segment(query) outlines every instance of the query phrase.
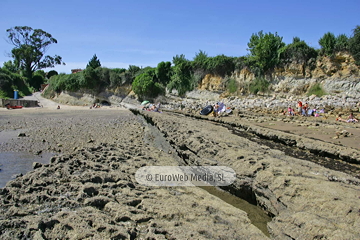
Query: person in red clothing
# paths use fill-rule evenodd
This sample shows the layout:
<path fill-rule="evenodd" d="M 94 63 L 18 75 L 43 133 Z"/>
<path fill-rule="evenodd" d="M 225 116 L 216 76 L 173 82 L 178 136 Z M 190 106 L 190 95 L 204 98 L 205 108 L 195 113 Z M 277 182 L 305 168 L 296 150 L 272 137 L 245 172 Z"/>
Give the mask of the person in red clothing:
<path fill-rule="evenodd" d="M 298 115 L 300 115 L 302 114 L 302 102 L 300 101 L 299 100 L 297 105 L 298 107 L 298 113 L 297 111 Z"/>

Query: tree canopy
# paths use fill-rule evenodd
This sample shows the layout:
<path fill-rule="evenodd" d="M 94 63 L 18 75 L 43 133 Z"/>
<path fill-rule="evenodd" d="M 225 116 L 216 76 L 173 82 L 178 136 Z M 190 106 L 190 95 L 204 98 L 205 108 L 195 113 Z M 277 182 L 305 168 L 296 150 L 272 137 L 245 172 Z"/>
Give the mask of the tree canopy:
<path fill-rule="evenodd" d="M 101 67 L 101 65 L 100 61 L 97 57 L 95 53 L 93 56 L 94 57 L 92 57 L 87 65 L 87 68 L 90 67 L 94 69 L 99 68 L 97 67 Z"/>
<path fill-rule="evenodd" d="M 248 50 L 250 51 L 249 62 L 251 62 L 253 66 L 259 70 L 259 73 L 256 75 L 262 75 L 271 70 L 279 63 L 279 50 L 286 45 L 282 40 L 282 37 L 278 36 L 277 33 L 273 34 L 274 33 L 264 33 L 261 31 L 256 34 L 252 34 L 252 35 L 248 44 Z"/>
<path fill-rule="evenodd" d="M 65 64 L 60 56 L 57 55 L 53 56 L 45 55 L 50 45 L 58 41 L 54 38 L 53 38 L 51 34 L 46 32 L 41 29 L 33 29 L 27 26 L 17 26 L 13 28 L 7 29 L 8 37 L 9 41 L 14 47 L 11 51 L 11 55 L 14 59 L 14 62 L 17 67 L 25 72 L 25 76 L 27 77 L 29 82 L 32 87 L 32 74 L 37 70 L 45 68 L 50 68 L 56 65 Z"/>
<path fill-rule="evenodd" d="M 353 56 L 355 60 L 357 65 L 360 65 L 360 25 L 358 25 L 353 31 L 353 35 L 349 40 L 349 50 L 352 55 Z"/>

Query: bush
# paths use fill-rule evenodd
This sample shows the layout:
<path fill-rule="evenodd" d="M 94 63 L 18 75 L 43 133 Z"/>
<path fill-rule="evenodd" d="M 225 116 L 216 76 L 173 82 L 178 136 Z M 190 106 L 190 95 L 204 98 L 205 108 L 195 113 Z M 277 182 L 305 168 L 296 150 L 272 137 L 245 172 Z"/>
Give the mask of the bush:
<path fill-rule="evenodd" d="M 231 74 L 235 69 L 235 58 L 231 57 L 228 57 L 224 55 L 219 55 L 215 57 L 211 57 L 206 60 L 206 64 L 208 72 L 219 76 L 224 77 L 227 75 L 231 75 Z"/>
<path fill-rule="evenodd" d="M 287 45 L 279 50 L 281 62 L 284 63 L 292 62 L 301 63 L 307 63 L 309 59 L 317 57 L 317 53 L 315 49 L 311 47 L 310 47 L 305 43 L 306 42 L 301 40 L 297 37 L 293 37 L 293 43 Z"/>
<path fill-rule="evenodd" d="M 348 51 L 349 49 L 349 41 L 348 37 L 344 34 L 341 34 L 337 36 L 335 46 L 335 50 L 338 51 Z"/>
<path fill-rule="evenodd" d="M 310 87 L 307 93 L 307 96 L 316 95 L 318 97 L 322 97 L 320 96 L 326 95 L 326 93 L 322 88 L 320 84 L 321 83 L 315 83 L 314 85 Z"/>
<path fill-rule="evenodd" d="M 319 44 L 321 47 L 321 53 L 326 55 L 329 56 L 333 56 L 334 50 L 335 50 L 336 38 L 334 34 L 329 32 L 327 33 L 325 33 L 321 39 L 320 37 Z"/>
<path fill-rule="evenodd" d="M 171 80 L 167 85 L 168 90 L 171 91 L 176 88 L 178 95 L 182 97 L 185 96 L 186 92 L 192 90 L 196 87 L 197 83 L 192 72 L 192 69 L 191 62 L 187 61 L 178 61 L 176 65 L 173 68 L 173 73 L 174 73 L 171 78 Z"/>
<path fill-rule="evenodd" d="M 10 71 L 6 69 L 0 68 L 0 85 L 1 93 L 0 93 L 2 98 L 12 98 L 14 95 L 14 90 L 18 90 L 19 92 L 19 96 L 23 96 L 31 94 L 31 90 L 29 86 L 26 82 L 26 79 L 18 74 L 10 72 Z"/>
<path fill-rule="evenodd" d="M 233 93 L 235 93 L 238 89 L 238 84 L 235 79 L 230 79 L 227 85 L 227 88 L 228 92 L 232 94 Z"/>
<path fill-rule="evenodd" d="M 262 92 L 263 93 L 267 92 L 270 85 L 269 81 L 268 81 L 264 78 L 257 78 L 252 82 L 250 83 L 249 90 L 252 93 L 256 95 L 258 92 Z"/>
<path fill-rule="evenodd" d="M 160 83 L 154 82 L 153 77 L 148 73 L 143 73 L 136 77 L 132 84 L 132 89 L 139 97 L 142 100 L 146 98 L 154 98 L 158 96 L 159 95 L 164 95 L 165 93 L 165 89 Z"/>

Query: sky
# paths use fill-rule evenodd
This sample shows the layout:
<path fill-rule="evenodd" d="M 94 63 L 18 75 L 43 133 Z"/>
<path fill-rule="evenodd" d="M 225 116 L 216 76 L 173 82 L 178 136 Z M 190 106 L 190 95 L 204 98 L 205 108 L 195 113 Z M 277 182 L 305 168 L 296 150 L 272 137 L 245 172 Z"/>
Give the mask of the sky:
<path fill-rule="evenodd" d="M 17 26 L 28 26 L 34 29 L 41 29 L 51 34 L 59 42 L 51 45 L 46 54 L 52 56 L 57 55 L 61 56 L 66 65 L 57 65 L 53 68 L 44 71 L 56 70 L 60 73 L 71 73 L 71 69 L 84 69 L 91 58 L 96 54 L 103 67 L 114 68 L 127 68 L 131 65 L 142 67 L 156 67 L 159 62 L 172 60 L 174 56 L 184 54 L 187 59 L 192 60 L 200 50 L 212 57 L 223 54 L 227 56 L 240 57 L 248 54 L 247 45 L 252 34 L 256 34 L 260 31 L 275 33 L 282 37 L 284 42 L 288 44 L 292 42 L 293 37 L 298 37 L 312 47 L 320 48 L 318 41 L 325 33 L 330 32 L 336 35 L 345 34 L 350 37 L 354 28 L 360 24 L 360 0 L 337 1 L 319 0 L 304 0 L 300 1 L 282 0 L 254 0 L 250 1 L 236 0 L 106 0 L 99 1 L 85 0 L 63 0 L 59 1 L 43 0 L 0 0 L 0 67 L 5 62 L 13 59 L 9 55 L 13 46 L 8 41 L 7 29 Z"/>

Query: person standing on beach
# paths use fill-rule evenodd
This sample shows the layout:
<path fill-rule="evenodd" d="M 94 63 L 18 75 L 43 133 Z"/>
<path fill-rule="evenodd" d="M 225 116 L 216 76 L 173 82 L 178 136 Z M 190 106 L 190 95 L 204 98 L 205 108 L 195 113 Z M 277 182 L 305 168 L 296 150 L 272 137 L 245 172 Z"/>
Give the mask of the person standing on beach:
<path fill-rule="evenodd" d="M 302 113 L 302 102 L 300 101 L 299 100 L 297 105 L 298 107 L 298 114 L 301 115 Z"/>

